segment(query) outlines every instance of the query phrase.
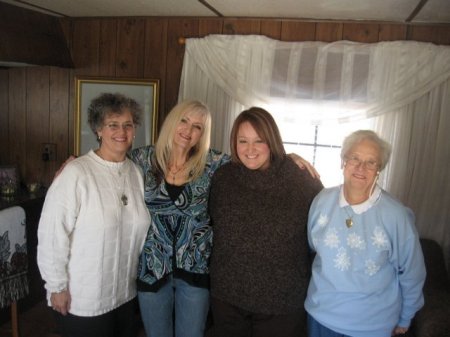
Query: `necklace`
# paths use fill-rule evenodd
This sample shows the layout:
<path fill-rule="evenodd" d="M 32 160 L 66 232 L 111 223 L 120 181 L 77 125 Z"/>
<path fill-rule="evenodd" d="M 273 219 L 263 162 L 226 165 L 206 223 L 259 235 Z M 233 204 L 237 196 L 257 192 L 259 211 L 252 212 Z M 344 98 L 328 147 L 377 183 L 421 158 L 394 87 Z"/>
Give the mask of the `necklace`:
<path fill-rule="evenodd" d="M 353 219 L 353 215 L 350 215 L 348 209 L 347 211 L 347 207 L 352 207 L 350 206 L 345 206 L 344 209 L 348 217 L 345 221 L 345 223 L 347 227 L 347 228 L 351 228 L 352 227 L 354 223 L 352 217 Z"/>
<path fill-rule="evenodd" d="M 111 168 L 108 164 L 112 162 L 107 162 L 109 163 L 106 163 L 107 168 L 114 180 L 116 179 L 116 174 L 118 175 L 120 180 L 121 180 L 121 187 L 120 198 L 119 198 L 123 206 L 127 206 L 128 204 L 128 198 L 126 194 L 125 193 L 125 185 L 128 166 L 126 161 L 121 167 L 115 167 Z M 101 150 L 99 149 L 97 153 L 99 157 L 106 161 L 102 156 L 101 154 Z M 123 171 L 120 170 L 123 169 Z"/>
<path fill-rule="evenodd" d="M 182 165 L 182 166 L 177 169 L 177 167 L 175 164 L 175 171 L 173 172 L 172 170 L 173 166 L 170 167 L 169 172 L 169 173 L 172 177 L 172 182 L 175 183 L 176 177 L 176 175 L 184 169 L 185 164 Z"/>
<path fill-rule="evenodd" d="M 128 204 L 128 198 L 126 194 L 125 193 L 126 172 L 125 172 L 126 170 L 124 166 L 124 171 L 122 172 L 119 168 L 117 172 L 117 173 L 122 182 L 121 186 L 121 190 L 120 195 L 121 193 L 120 200 L 121 201 L 123 206 L 127 206 Z"/>

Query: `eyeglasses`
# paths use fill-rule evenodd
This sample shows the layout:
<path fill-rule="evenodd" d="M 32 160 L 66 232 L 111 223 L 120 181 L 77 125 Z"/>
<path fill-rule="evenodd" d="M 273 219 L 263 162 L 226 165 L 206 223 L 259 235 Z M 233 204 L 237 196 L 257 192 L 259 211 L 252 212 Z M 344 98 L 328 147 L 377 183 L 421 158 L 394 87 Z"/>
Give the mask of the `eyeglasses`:
<path fill-rule="evenodd" d="M 117 131 L 120 129 L 122 129 L 126 131 L 130 131 L 134 129 L 135 127 L 136 126 L 132 123 L 125 123 L 121 125 L 118 123 L 113 122 L 103 125 L 111 131 Z"/>
<path fill-rule="evenodd" d="M 359 166 L 361 165 L 368 170 L 377 170 L 379 166 L 378 162 L 373 160 L 369 160 L 365 161 L 362 160 L 356 156 L 351 156 L 349 157 L 345 157 L 345 163 L 352 166 Z"/>

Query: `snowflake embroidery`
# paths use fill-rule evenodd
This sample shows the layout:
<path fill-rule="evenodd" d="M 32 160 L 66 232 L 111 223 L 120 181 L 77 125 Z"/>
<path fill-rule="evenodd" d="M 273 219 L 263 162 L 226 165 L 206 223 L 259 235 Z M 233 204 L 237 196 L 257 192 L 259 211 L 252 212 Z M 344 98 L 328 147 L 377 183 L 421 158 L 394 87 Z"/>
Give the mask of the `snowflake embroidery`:
<path fill-rule="evenodd" d="M 352 248 L 354 249 L 358 249 L 362 250 L 366 248 L 366 244 L 364 240 L 358 235 L 355 233 L 351 233 L 347 238 L 347 245 Z"/>
<path fill-rule="evenodd" d="M 350 259 L 345 249 L 341 248 L 340 248 L 337 254 L 335 260 L 334 258 L 335 266 L 336 268 L 342 271 L 345 271 L 349 269 L 350 265 Z"/>
<path fill-rule="evenodd" d="M 374 229 L 373 236 L 371 237 L 373 245 L 380 249 L 388 246 L 388 241 L 384 232 L 380 227 L 377 227 Z"/>
<path fill-rule="evenodd" d="M 328 224 L 329 220 L 327 215 L 323 214 L 320 214 L 318 221 L 319 222 L 317 222 L 320 227 L 324 227 Z"/>
<path fill-rule="evenodd" d="M 375 261 L 368 259 L 365 264 L 366 268 L 365 273 L 370 276 L 372 276 L 377 273 L 380 268 L 381 267 L 374 262 Z"/>
<path fill-rule="evenodd" d="M 326 234 L 324 240 L 325 245 L 331 248 L 337 248 L 340 242 L 339 238 L 335 229 L 330 229 Z"/>

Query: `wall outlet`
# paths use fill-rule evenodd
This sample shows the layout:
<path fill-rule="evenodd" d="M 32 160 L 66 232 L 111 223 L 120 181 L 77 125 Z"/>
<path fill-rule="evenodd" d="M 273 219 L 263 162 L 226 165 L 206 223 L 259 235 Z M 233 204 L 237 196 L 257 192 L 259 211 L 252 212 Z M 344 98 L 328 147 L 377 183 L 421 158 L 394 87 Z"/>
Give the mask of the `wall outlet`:
<path fill-rule="evenodd" d="M 45 161 L 56 161 L 56 144 L 54 143 L 42 143 L 42 152 L 41 150 L 42 156 L 42 160 Z"/>

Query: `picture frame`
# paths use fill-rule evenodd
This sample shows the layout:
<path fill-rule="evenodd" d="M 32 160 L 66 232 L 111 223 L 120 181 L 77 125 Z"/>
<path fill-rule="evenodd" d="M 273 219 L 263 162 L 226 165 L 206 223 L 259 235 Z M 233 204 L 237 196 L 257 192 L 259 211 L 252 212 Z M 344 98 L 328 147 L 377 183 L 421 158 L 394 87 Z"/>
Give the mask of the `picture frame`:
<path fill-rule="evenodd" d="M 93 77 L 76 77 L 75 89 L 74 150 L 74 154 L 78 156 L 85 154 L 91 149 L 95 149 L 99 146 L 95 135 L 88 124 L 88 117 L 87 113 L 88 107 L 91 101 L 102 93 L 119 93 L 132 98 L 138 102 L 142 109 L 143 114 L 141 124 L 136 130 L 136 136 L 133 142 L 133 148 L 154 144 L 157 136 L 158 109 L 159 87 L 159 80 L 155 79 L 124 79 Z"/>
<path fill-rule="evenodd" d="M 20 179 L 18 167 L 17 165 L 0 165 L 0 194 L 5 195 L 5 194 L 9 195 L 15 193 L 18 188 L 19 188 L 20 184 Z"/>

